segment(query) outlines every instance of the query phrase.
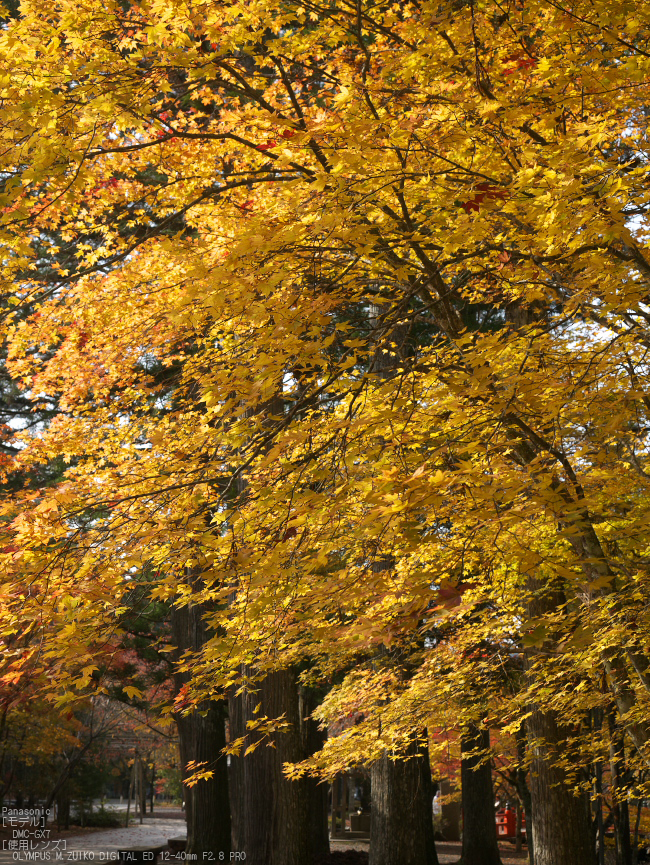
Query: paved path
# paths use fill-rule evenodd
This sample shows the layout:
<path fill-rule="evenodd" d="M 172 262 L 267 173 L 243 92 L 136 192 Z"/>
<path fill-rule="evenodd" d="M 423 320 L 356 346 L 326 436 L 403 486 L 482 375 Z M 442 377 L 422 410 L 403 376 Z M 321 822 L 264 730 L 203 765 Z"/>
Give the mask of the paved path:
<path fill-rule="evenodd" d="M 187 835 L 185 821 L 160 817 L 145 817 L 143 824 L 133 823 L 128 828 L 102 830 L 81 835 L 68 837 L 63 840 L 54 840 L 57 835 L 55 827 L 50 828 L 51 835 L 42 840 L 35 837 L 39 831 L 31 827 L 24 827 L 32 833 L 28 840 L 29 851 L 19 848 L 25 846 L 25 839 L 3 839 L 2 848 L 0 852 L 0 865 L 8 865 L 15 862 L 110 862 L 117 859 L 117 851 L 128 848 L 148 845 L 155 846 L 166 845 L 168 839 Z M 172 859 L 169 865 L 175 865 L 177 859 Z M 19 849 L 8 849 L 10 845 Z"/>
<path fill-rule="evenodd" d="M 448 842 L 436 841 L 436 848 L 440 865 L 452 865 L 459 862 L 461 852 L 461 842 Z M 514 846 L 507 843 L 500 843 L 499 847 L 501 854 L 501 865 L 527 865 L 528 860 L 527 849 L 525 846 L 524 851 L 519 857 L 514 854 Z M 357 839 L 353 840 L 341 840 L 337 839 L 330 842 L 331 850 L 347 850 L 352 849 L 368 851 L 369 845 L 367 841 Z"/>

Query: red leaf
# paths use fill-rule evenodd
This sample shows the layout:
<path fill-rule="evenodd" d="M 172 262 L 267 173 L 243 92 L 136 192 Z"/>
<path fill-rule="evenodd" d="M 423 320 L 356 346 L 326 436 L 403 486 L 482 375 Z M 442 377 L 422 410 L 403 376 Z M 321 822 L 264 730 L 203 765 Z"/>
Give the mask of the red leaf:
<path fill-rule="evenodd" d="M 476 193 L 473 198 L 468 201 L 461 204 L 466 213 L 480 210 L 480 205 L 485 199 L 492 200 L 498 199 L 502 201 L 508 196 L 507 191 L 486 182 L 482 182 L 476 185 Z"/>
<path fill-rule="evenodd" d="M 509 75 L 519 70 L 531 69 L 535 67 L 537 63 L 536 59 L 529 56 L 525 51 L 521 50 L 513 53 L 504 58 L 504 62 L 512 61 L 517 64 L 514 66 L 506 67 L 503 71 L 505 75 Z"/>

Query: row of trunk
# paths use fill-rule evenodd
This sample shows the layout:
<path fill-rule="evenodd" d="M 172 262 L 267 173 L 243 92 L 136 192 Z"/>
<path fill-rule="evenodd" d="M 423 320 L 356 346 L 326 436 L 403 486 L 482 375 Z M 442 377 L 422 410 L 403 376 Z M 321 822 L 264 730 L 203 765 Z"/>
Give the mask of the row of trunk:
<path fill-rule="evenodd" d="M 310 710 L 290 670 L 269 675 L 254 698 L 244 695 L 230 699 L 229 722 L 232 736 L 244 735 L 256 704 L 262 703 L 261 713 L 273 718 L 284 713 L 291 727 L 275 736 L 275 748 L 262 743 L 251 755 L 230 758 L 230 767 L 221 752 L 225 744 L 225 707 L 214 705 L 178 719 L 183 765 L 192 760 L 203 763 L 214 772 L 211 779 L 185 788 L 188 835 L 187 853 L 196 853 L 199 859 L 230 860 L 230 851 L 245 853 L 247 865 L 309 865 L 328 853 L 327 786 L 313 779 L 287 780 L 282 773 L 282 764 L 302 759 L 321 745 L 320 732 L 306 717 Z M 414 749 L 410 759 L 393 762 L 387 754 L 371 768 L 372 795 L 370 865 L 437 865 L 432 819 L 432 788 L 428 754 Z M 594 865 L 594 856 L 589 811 L 583 798 L 573 796 L 558 770 L 552 767 L 553 749 L 561 746 L 562 731 L 553 717 L 537 712 L 530 720 L 530 733 L 547 744 L 535 748 L 531 775 L 532 814 L 526 814 L 535 844 L 535 865 Z M 486 732 L 473 728 L 462 739 L 463 836 L 462 865 L 500 865 L 494 817 L 494 804 L 490 763 L 481 758 L 489 744 Z"/>

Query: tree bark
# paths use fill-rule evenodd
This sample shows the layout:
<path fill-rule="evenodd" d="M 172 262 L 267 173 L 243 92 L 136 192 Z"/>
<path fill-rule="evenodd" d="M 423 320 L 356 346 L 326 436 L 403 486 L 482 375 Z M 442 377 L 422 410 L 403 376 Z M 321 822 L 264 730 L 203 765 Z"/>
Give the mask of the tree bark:
<path fill-rule="evenodd" d="M 629 806 L 624 784 L 626 771 L 625 760 L 625 743 L 622 730 L 617 721 L 615 707 L 610 705 L 607 715 L 609 731 L 609 738 L 612 808 L 615 833 L 617 856 L 617 865 L 632 865 L 633 860 L 630 833 Z"/>
<path fill-rule="evenodd" d="M 371 805 L 369 865 L 438 865 L 433 832 L 432 787 L 427 748 L 414 744 L 407 759 L 392 761 L 387 751 L 371 768 Z"/>
<path fill-rule="evenodd" d="M 311 850 L 312 856 L 326 856 L 330 853 L 328 814 L 328 784 L 324 782 L 320 783 L 315 778 L 306 778 L 305 783 L 308 792 L 309 824 L 309 832 L 311 840 Z M 313 754 L 323 746 L 327 736 L 324 731 L 319 730 L 317 723 L 308 717 L 316 706 L 317 702 L 312 692 L 305 688 L 301 688 L 299 694 L 299 706 L 302 746 L 305 756 Z"/>
<path fill-rule="evenodd" d="M 140 800 L 140 822 L 141 824 L 146 813 L 146 776 L 145 765 L 141 756 L 138 762 L 139 777 L 138 778 L 138 788 Z"/>
<path fill-rule="evenodd" d="M 501 865 L 497 839 L 491 765 L 490 760 L 485 758 L 485 753 L 490 747 L 489 731 L 480 729 L 472 723 L 461 737 L 461 770 L 463 826 L 461 864 L 466 865 Z"/>
<path fill-rule="evenodd" d="M 528 742 L 532 755 L 530 768 L 531 820 L 532 839 L 534 843 L 535 865 L 594 865 L 595 851 L 592 842 L 592 829 L 588 803 L 584 797 L 575 795 L 558 763 L 570 738 L 571 730 L 559 723 L 554 711 L 543 711 L 533 704 L 526 725 Z M 561 582 L 543 584 L 530 577 L 528 586 L 534 593 L 529 603 L 529 616 L 537 618 L 561 609 L 567 601 Z"/>
<path fill-rule="evenodd" d="M 562 748 L 567 736 L 552 712 L 544 712 L 534 709 L 527 721 L 529 740 L 533 756 L 531 767 L 532 828 L 535 848 L 535 865 L 594 865 L 595 853 L 591 841 L 592 836 L 589 811 L 584 797 L 576 796 L 567 784 L 564 772 L 556 763 L 562 757 Z"/>
<path fill-rule="evenodd" d="M 230 756 L 229 784 L 231 807 L 233 851 L 246 851 L 247 862 L 253 865 L 264 862 L 271 862 L 272 830 L 273 818 L 272 787 L 273 783 L 272 758 L 267 748 L 262 745 L 248 755 Z M 231 741 L 246 734 L 246 722 L 256 717 L 253 712 L 262 695 L 243 694 L 229 697 L 229 728 Z"/>
<path fill-rule="evenodd" d="M 229 801 L 227 765 L 221 750 L 226 746 L 225 729 L 225 705 L 211 702 L 188 715 L 176 714 L 175 719 L 179 735 L 180 755 L 183 779 L 192 774 L 187 768 L 188 762 L 193 761 L 206 764 L 201 768 L 212 771 L 213 775 L 209 780 L 202 780 L 192 787 L 183 784 L 187 826 L 187 838 L 186 853 L 197 854 L 200 862 L 205 854 L 211 853 L 217 861 L 221 851 L 228 861 L 231 848 L 231 827 Z M 201 607 L 196 605 L 172 609 L 171 621 L 172 633 L 179 657 L 189 650 L 197 651 L 204 645 L 207 635 Z M 175 673 L 174 678 L 177 691 L 189 681 L 189 673 Z"/>
<path fill-rule="evenodd" d="M 150 809 L 149 813 L 152 814 L 154 813 L 155 787 L 156 774 L 156 770 L 155 763 L 153 763 L 152 766 L 151 782 L 150 791 Z"/>
<path fill-rule="evenodd" d="M 518 766 L 516 770 L 516 788 L 523 807 L 526 823 L 526 836 L 528 851 L 529 865 L 535 865 L 534 844 L 532 829 L 532 805 L 530 789 L 527 783 L 528 770 L 524 768 L 526 756 L 526 732 L 524 726 L 515 734 L 517 747 Z"/>
<path fill-rule="evenodd" d="M 246 722 L 262 715 L 273 719 L 283 714 L 290 727 L 273 735 L 274 748 L 262 743 L 251 754 L 232 757 L 230 771 L 234 850 L 245 852 L 247 865 L 310 865 L 315 854 L 329 851 L 325 806 L 327 790 L 311 778 L 289 781 L 281 770 L 284 763 L 302 760 L 309 754 L 312 746 L 317 747 L 316 735 L 304 716 L 306 705 L 300 694 L 294 669 L 271 672 L 260 684 L 256 693 L 247 693 L 232 697 L 229 702 L 231 738 L 246 735 Z M 248 736 L 247 745 L 255 741 L 256 736 Z M 253 711 L 260 702 L 262 706 L 257 714 Z"/>

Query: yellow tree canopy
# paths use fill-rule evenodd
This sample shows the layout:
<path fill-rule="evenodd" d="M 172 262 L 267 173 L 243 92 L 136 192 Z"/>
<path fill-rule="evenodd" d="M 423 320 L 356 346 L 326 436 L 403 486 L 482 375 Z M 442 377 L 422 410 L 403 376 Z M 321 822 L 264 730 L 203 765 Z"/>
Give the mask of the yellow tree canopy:
<path fill-rule="evenodd" d="M 63 455 L 70 465 L 60 486 L 12 499 L 6 507 L 4 628 L 33 628 L 64 692 L 79 680 L 113 627 L 129 579 L 146 572 L 153 598 L 206 604 L 216 634 L 195 666 L 197 690 L 215 695 L 237 680 L 245 663 L 259 671 L 299 663 L 322 679 L 350 671 L 321 708 L 324 719 L 360 712 L 360 724 L 328 743 L 318 765 L 325 770 L 372 757 L 428 724 L 453 724 L 476 708 L 516 727 L 531 700 L 576 718 L 603 701 L 603 675 L 641 758 L 647 759 L 648 437 L 649 288 L 647 118 L 650 14 L 636 3 L 537 0 L 425 3 L 235 2 L 57 3 L 26 2 L 0 35 L 3 282 L 7 298 L 6 336 L 15 379 L 40 399 L 57 399 L 61 412 L 48 429 L 26 437 L 19 464 L 26 468 Z"/>

